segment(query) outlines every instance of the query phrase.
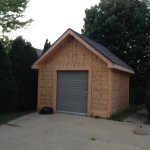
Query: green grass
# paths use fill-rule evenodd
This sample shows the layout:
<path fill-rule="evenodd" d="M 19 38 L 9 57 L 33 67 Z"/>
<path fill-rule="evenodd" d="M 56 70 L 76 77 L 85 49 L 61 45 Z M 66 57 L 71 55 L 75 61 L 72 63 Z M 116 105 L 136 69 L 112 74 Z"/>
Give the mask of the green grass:
<path fill-rule="evenodd" d="M 122 112 L 112 115 L 109 119 L 110 120 L 119 121 L 123 121 L 123 119 L 127 118 L 127 117 L 137 111 L 142 109 L 143 107 L 144 109 L 144 105 L 130 105 L 128 109 L 127 109 Z"/>
<path fill-rule="evenodd" d="M 4 124 L 12 120 L 20 117 L 34 112 L 36 111 L 27 111 L 25 112 L 18 112 L 6 114 L 1 114 L 0 117 L 0 125 L 3 124 Z"/>

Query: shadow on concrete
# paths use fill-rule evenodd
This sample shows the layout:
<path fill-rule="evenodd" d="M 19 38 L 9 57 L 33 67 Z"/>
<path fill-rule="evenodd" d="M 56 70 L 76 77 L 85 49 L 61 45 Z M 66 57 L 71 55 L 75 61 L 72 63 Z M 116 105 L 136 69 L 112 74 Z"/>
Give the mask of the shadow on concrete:
<path fill-rule="evenodd" d="M 137 123 L 142 124 L 148 121 L 149 117 L 149 116 L 148 112 L 146 108 L 143 109 L 134 113 L 125 119 L 124 120 L 124 121 L 129 122 Z"/>

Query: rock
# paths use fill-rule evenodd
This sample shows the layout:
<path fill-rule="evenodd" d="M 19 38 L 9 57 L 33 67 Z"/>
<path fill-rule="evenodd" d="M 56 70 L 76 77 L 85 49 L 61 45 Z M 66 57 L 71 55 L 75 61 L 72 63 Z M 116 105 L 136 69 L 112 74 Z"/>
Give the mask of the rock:
<path fill-rule="evenodd" d="M 132 132 L 135 134 L 142 135 L 149 135 L 149 133 L 150 132 L 146 131 L 146 129 L 141 126 L 139 126 L 141 127 L 136 129 Z"/>

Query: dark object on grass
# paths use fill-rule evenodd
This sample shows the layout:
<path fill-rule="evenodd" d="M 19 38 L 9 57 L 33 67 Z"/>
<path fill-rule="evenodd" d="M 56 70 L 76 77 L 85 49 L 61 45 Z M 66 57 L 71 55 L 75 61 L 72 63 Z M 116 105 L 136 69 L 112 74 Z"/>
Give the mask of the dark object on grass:
<path fill-rule="evenodd" d="M 43 107 L 41 111 L 40 110 L 39 114 L 53 114 L 54 112 L 53 113 L 53 108 L 49 107 Z"/>

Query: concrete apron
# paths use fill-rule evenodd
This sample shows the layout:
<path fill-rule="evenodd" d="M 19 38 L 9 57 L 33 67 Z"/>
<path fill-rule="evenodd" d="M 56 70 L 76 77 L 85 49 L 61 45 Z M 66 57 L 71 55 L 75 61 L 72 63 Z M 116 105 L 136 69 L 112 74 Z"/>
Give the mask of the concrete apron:
<path fill-rule="evenodd" d="M 38 113 L 34 113 L 29 115 L 22 117 L 12 121 L 5 125 L 0 126 L 0 150 L 110 150 L 108 149 L 115 150 L 150 150 L 150 135 L 144 136 L 134 134 L 133 131 L 135 128 L 139 127 L 139 124 L 135 123 L 121 122 L 113 121 L 102 119 L 97 119 L 83 116 L 59 113 L 51 115 L 39 115 Z M 150 131 L 150 125 L 142 125 L 148 131 Z"/>
<path fill-rule="evenodd" d="M 138 111 L 129 116 L 128 118 L 124 119 L 124 121 L 129 122 L 135 123 L 140 125 L 144 125 L 142 124 L 144 123 L 147 121 L 149 114 L 148 116 L 148 112 L 146 108 L 143 109 Z"/>

